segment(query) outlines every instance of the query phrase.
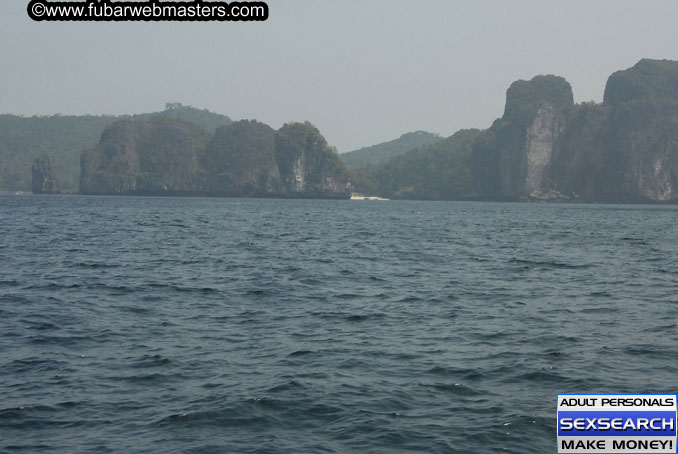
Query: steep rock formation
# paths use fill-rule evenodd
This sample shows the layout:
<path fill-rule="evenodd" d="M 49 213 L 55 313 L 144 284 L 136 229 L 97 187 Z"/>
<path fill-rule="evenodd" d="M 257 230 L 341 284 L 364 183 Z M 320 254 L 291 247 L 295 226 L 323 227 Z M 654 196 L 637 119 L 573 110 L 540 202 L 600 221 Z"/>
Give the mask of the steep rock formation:
<path fill-rule="evenodd" d="M 49 157 L 45 155 L 42 155 L 33 161 L 32 168 L 32 192 L 35 194 L 53 194 L 58 192 L 55 181 L 53 168 Z"/>
<path fill-rule="evenodd" d="M 503 117 L 495 122 L 484 137 L 475 144 L 471 161 L 476 197 L 505 200 L 515 200 L 527 197 L 543 189 L 545 170 L 550 162 L 564 128 L 567 114 L 574 104 L 571 85 L 563 77 L 549 76 L 535 76 L 531 81 L 515 81 L 507 91 L 505 111 Z"/>
<path fill-rule="evenodd" d="M 658 101 L 645 103 L 630 103 L 613 110 L 610 123 L 613 127 L 609 144 L 617 149 L 613 160 L 617 162 L 616 169 L 621 182 L 618 193 L 622 200 L 639 201 L 669 201 L 678 199 L 678 103 Z M 608 155 L 612 154 L 613 150 L 608 150 Z"/>
<path fill-rule="evenodd" d="M 147 121 L 126 119 L 116 122 L 104 131 L 99 144 L 92 149 L 83 151 L 81 158 L 81 173 L 80 192 L 86 194 L 188 194 L 195 190 L 198 151 L 202 149 L 207 139 L 207 133 L 196 125 L 175 118 L 159 117 Z"/>
<path fill-rule="evenodd" d="M 317 129 L 309 123 L 291 123 L 283 126 L 276 134 L 276 159 L 278 166 L 283 193 L 289 196 L 310 196 L 340 198 L 350 198 L 350 190 L 349 175 L 335 150 L 330 147 Z"/>
<path fill-rule="evenodd" d="M 538 193 L 544 189 L 548 189 L 544 183 L 544 178 L 545 170 L 551 160 L 565 125 L 565 119 L 563 113 L 556 111 L 550 104 L 546 104 L 540 107 L 532 123 L 527 130 L 525 147 L 526 149 L 526 170 L 525 192 L 531 195 Z"/>
<path fill-rule="evenodd" d="M 612 197 L 612 188 L 603 182 L 602 176 L 609 170 L 608 158 L 599 151 L 604 149 L 609 138 L 607 133 L 609 120 L 609 107 L 592 103 L 586 103 L 577 106 L 571 113 L 568 119 L 566 127 L 546 169 L 545 181 L 549 183 L 545 189 L 556 189 L 574 199 L 593 200 L 593 196 L 609 189 L 609 196 Z"/>
<path fill-rule="evenodd" d="M 588 201 L 617 202 L 666 202 L 678 200 L 678 62 L 647 60 L 643 60 L 628 70 L 615 72 L 608 80 L 605 93 L 605 101 L 602 105 L 584 104 L 576 108 L 568 121 L 565 134 L 559 145 L 559 149 L 550 166 L 549 176 L 562 193 L 575 193 Z"/>
<path fill-rule="evenodd" d="M 678 102 L 666 101 L 637 100 L 612 106 L 604 105 L 579 107 L 567 128 L 567 132 L 560 145 L 560 149 L 551 166 L 551 178 L 564 193 L 576 193 L 585 200 L 607 202 L 666 202 L 678 199 Z"/>
<path fill-rule="evenodd" d="M 604 99 L 604 104 L 613 105 L 637 100 L 652 101 L 678 100 L 678 62 L 669 60 L 660 60 L 642 59 L 631 68 L 615 72 L 609 77 L 605 88 Z"/>
<path fill-rule="evenodd" d="M 280 177 L 276 161 L 275 144 L 276 131 L 267 125 L 254 121 L 243 120 L 217 129 L 201 158 L 201 164 L 205 170 L 201 192 L 217 195 L 228 196 L 262 196 L 281 192 Z"/>
<path fill-rule="evenodd" d="M 98 145 L 91 149 L 83 151 L 81 158 L 81 193 L 88 194 L 193 195 L 278 197 L 350 198 L 350 188 L 348 175 L 335 150 L 330 147 L 316 128 L 309 124 L 287 124 L 276 132 L 267 125 L 253 121 L 241 121 L 218 128 L 210 140 L 206 131 L 195 125 L 175 118 L 155 118 L 147 121 L 130 119 L 118 121 L 105 130 Z"/>
<path fill-rule="evenodd" d="M 678 201 L 678 62 L 642 60 L 632 68 L 614 73 L 608 80 L 604 103 L 573 105 L 571 88 L 564 79 L 552 76 L 538 76 L 528 82 L 519 80 L 508 89 L 505 113 L 474 143 L 471 161 L 476 198 L 498 200 L 579 200 L 599 202 L 659 202 Z"/>

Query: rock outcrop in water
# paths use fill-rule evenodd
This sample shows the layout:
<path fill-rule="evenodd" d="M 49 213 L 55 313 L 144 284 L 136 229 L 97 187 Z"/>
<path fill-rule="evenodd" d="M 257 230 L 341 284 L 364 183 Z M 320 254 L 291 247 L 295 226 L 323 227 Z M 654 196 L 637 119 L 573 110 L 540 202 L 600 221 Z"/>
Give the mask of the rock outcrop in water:
<path fill-rule="evenodd" d="M 317 129 L 310 124 L 286 124 L 278 132 L 263 123 L 244 120 L 218 128 L 212 137 L 195 125 L 181 120 L 169 118 L 157 118 L 148 121 L 136 120 L 123 120 L 115 123 L 103 132 L 99 145 L 82 153 L 81 164 L 81 192 L 87 194 L 196 195 L 226 196 L 340 198 L 350 198 L 350 188 L 348 174 L 336 153 L 327 143 Z"/>
<path fill-rule="evenodd" d="M 82 150 L 94 146 L 99 140 L 103 131 L 114 122 L 123 118 L 142 119 L 146 120 L 155 117 L 168 117 L 179 118 L 197 124 L 212 134 L 217 127 L 232 123 L 229 117 L 178 103 L 168 103 L 164 111 L 131 115 L 115 116 L 95 116 L 89 115 L 77 116 L 56 114 L 51 116 L 20 116 L 8 114 L 0 114 L 0 192 L 31 191 L 32 185 L 32 162 L 43 154 L 49 155 L 52 162 L 54 175 L 59 190 L 70 193 L 78 192 L 80 177 L 80 159 Z"/>
<path fill-rule="evenodd" d="M 33 161 L 32 168 L 32 192 L 35 194 L 53 194 L 58 193 L 55 181 L 54 173 L 51 162 L 49 157 L 45 155 L 42 155 Z"/>
<path fill-rule="evenodd" d="M 280 177 L 275 158 L 275 140 L 276 132 L 269 126 L 259 122 L 243 120 L 217 129 L 201 158 L 204 177 L 200 188 L 202 192 L 223 196 L 260 196 L 281 192 Z"/>
<path fill-rule="evenodd" d="M 514 82 L 507 91 L 504 115 L 487 130 L 474 132 L 472 143 L 468 144 L 458 133 L 433 145 L 422 146 L 377 166 L 355 169 L 353 174 L 358 190 L 384 197 L 397 198 L 500 200 L 620 202 L 678 202 L 678 61 L 642 60 L 632 68 L 614 73 L 608 80 L 603 103 L 586 103 L 574 105 L 571 85 L 563 77 L 544 75 Z"/>
<path fill-rule="evenodd" d="M 281 181 L 283 194 L 294 196 L 307 195 L 317 197 L 328 195 L 345 198 L 350 197 L 349 175 L 335 150 L 329 147 L 325 139 L 316 128 L 309 123 L 294 123 L 284 125 L 276 134 L 275 143 L 276 159 Z"/>
<path fill-rule="evenodd" d="M 357 187 L 372 194 L 394 198 L 623 202 L 677 202 L 678 194 L 678 61 L 642 60 L 632 68 L 614 73 L 608 80 L 603 103 L 574 104 L 572 88 L 564 78 L 547 74 L 513 83 L 507 91 L 504 115 L 486 131 L 463 131 L 435 144 L 428 144 L 376 165 L 353 171 Z M 312 124 L 287 124 L 277 131 L 256 121 L 241 121 L 218 128 L 213 136 L 199 126 L 173 118 L 131 119 L 116 122 L 103 132 L 99 145 L 81 154 L 81 192 L 89 194 L 174 194 L 191 195 L 349 198 L 350 192 L 349 175 L 334 151 Z"/>
<path fill-rule="evenodd" d="M 81 159 L 81 173 L 80 192 L 86 194 L 136 194 L 141 195 L 172 194 L 179 195 L 192 193 L 196 187 L 196 176 L 198 169 L 198 153 L 204 146 L 208 138 L 208 133 L 196 125 L 176 118 L 160 117 L 146 121 L 126 119 L 115 122 L 103 132 L 100 142 L 96 147 L 82 152 Z"/>
<path fill-rule="evenodd" d="M 678 200 L 678 62 L 643 60 L 630 69 L 613 74 L 608 81 L 603 104 L 586 103 L 574 106 L 569 84 L 563 79 L 552 76 L 539 76 L 528 82 L 518 81 L 508 89 L 505 115 L 489 129 L 486 137 L 474 146 L 474 181 L 481 197 L 492 199 L 561 201 L 576 200 L 610 202 L 662 202 Z"/>
<path fill-rule="evenodd" d="M 578 106 L 569 119 L 567 127 L 551 166 L 551 177 L 562 193 L 577 193 L 585 200 L 612 202 L 663 202 L 678 201 L 678 62 L 650 60 L 643 60 L 628 70 L 615 72 L 608 80 L 603 103 L 598 105 L 586 104 Z"/>
<path fill-rule="evenodd" d="M 513 83 L 508 90 L 504 115 L 491 126 L 483 140 L 476 144 L 473 151 L 473 167 L 474 184 L 481 198 L 515 200 L 540 191 L 545 184 L 545 174 L 565 127 L 567 114 L 574 104 L 571 86 L 564 78 L 555 76 L 538 76 L 529 81 L 518 81 Z"/>

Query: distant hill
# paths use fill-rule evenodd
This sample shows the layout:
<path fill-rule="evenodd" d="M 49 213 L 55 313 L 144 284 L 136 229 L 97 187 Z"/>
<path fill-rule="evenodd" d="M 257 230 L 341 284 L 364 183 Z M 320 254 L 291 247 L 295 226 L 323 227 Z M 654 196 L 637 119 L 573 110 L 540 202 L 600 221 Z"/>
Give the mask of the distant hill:
<path fill-rule="evenodd" d="M 157 116 L 164 116 L 178 118 L 198 125 L 212 134 L 218 128 L 232 123 L 232 121 L 228 116 L 212 112 L 205 109 L 199 109 L 189 106 L 185 106 L 179 103 L 167 103 L 164 111 L 158 112 L 134 115 L 132 118 L 139 119 L 148 119 Z"/>
<path fill-rule="evenodd" d="M 482 135 L 482 131 L 475 129 L 459 131 L 450 137 L 428 144 L 394 157 L 385 163 L 367 168 L 354 170 L 353 177 L 357 192 L 365 194 L 375 194 L 388 198 L 430 200 L 448 200 L 468 198 L 472 184 L 469 163 L 471 148 L 474 142 Z"/>
<path fill-rule="evenodd" d="M 416 148 L 441 141 L 443 139 L 438 135 L 423 131 L 417 131 L 404 134 L 400 138 L 387 142 L 363 148 L 353 151 L 345 153 L 339 155 L 344 164 L 349 170 L 353 170 L 382 164 L 394 157 L 405 153 Z"/>
<path fill-rule="evenodd" d="M 43 155 L 49 156 L 53 165 L 57 188 L 65 192 L 77 192 L 80 178 L 80 155 L 83 150 L 98 143 L 102 132 L 115 121 L 129 116 L 68 116 L 60 115 L 24 117 L 8 114 L 0 115 L 0 191 L 23 191 L 27 192 L 31 190 L 31 168 L 34 160 Z M 232 123 L 229 117 L 177 103 L 169 103 L 164 111 L 134 115 L 130 118 L 148 119 L 154 117 L 174 117 L 195 123 L 212 134 L 218 127 Z"/>
<path fill-rule="evenodd" d="M 9 191 L 30 191 L 32 180 L 31 169 L 33 161 L 42 155 L 48 155 L 51 159 L 58 187 L 65 191 L 77 191 L 80 171 L 80 154 L 83 149 L 97 143 L 102 131 L 117 118 L 112 116 L 47 116 L 21 117 L 13 115 L 0 115 L 0 190 Z"/>

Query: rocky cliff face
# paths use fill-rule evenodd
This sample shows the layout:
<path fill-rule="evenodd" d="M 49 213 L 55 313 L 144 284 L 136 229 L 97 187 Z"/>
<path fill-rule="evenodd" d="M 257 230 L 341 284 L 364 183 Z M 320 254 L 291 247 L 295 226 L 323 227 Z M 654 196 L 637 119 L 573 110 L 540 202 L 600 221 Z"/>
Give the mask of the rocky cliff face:
<path fill-rule="evenodd" d="M 562 192 L 576 193 L 585 200 L 608 202 L 664 202 L 678 200 L 678 102 L 642 100 L 612 105 L 585 106 L 578 108 L 567 129 L 567 133 L 560 145 L 558 156 L 551 166 L 551 176 Z"/>
<path fill-rule="evenodd" d="M 526 134 L 526 176 L 524 192 L 532 196 L 549 189 L 545 181 L 545 170 L 551 161 L 564 129 L 565 121 L 563 113 L 555 110 L 549 103 L 540 107 Z"/>
<path fill-rule="evenodd" d="M 529 81 L 517 81 L 509 87 L 504 115 L 486 132 L 486 137 L 474 146 L 472 164 L 472 169 L 476 190 L 481 198 L 516 200 L 527 197 L 543 189 L 545 172 L 557 147 L 564 128 L 567 114 L 574 104 L 571 86 L 564 78 L 555 76 L 538 76 Z"/>
<path fill-rule="evenodd" d="M 53 168 L 49 156 L 43 155 L 34 160 L 32 166 L 32 192 L 35 194 L 53 194 L 58 192 L 55 181 Z"/>
<path fill-rule="evenodd" d="M 657 202 L 678 201 L 678 62 L 643 60 L 632 68 L 614 73 L 607 83 L 604 104 L 585 103 L 574 107 L 570 85 L 563 79 L 552 76 L 539 76 L 528 82 L 519 80 L 509 88 L 504 116 L 494 124 L 474 146 L 472 163 L 477 193 L 480 198 L 507 200 L 576 200 L 610 202 Z"/>
<path fill-rule="evenodd" d="M 562 193 L 575 193 L 584 200 L 610 202 L 666 202 L 678 200 L 678 62 L 643 60 L 632 68 L 614 73 L 608 81 L 603 105 L 585 104 L 578 106 L 568 120 L 565 134 L 559 145 L 557 154 L 550 167 L 550 177 Z"/>
<path fill-rule="evenodd" d="M 335 150 L 329 147 L 326 141 L 315 127 L 309 124 L 294 123 L 284 125 L 278 132 L 276 136 L 276 161 L 278 165 L 283 192 L 292 196 L 304 194 L 320 196 L 324 194 L 338 198 L 346 198 L 350 197 L 349 177 Z"/>
<path fill-rule="evenodd" d="M 81 154 L 81 192 L 87 194 L 123 194 L 305 197 L 350 198 L 348 175 L 334 150 L 330 148 L 318 130 L 309 124 L 288 124 L 276 132 L 268 126 L 254 121 L 242 121 L 218 128 L 211 140 L 205 130 L 179 119 L 159 118 L 148 121 L 134 120 L 119 121 L 104 131 L 99 145 Z"/>
<path fill-rule="evenodd" d="M 603 102 L 607 105 L 615 105 L 639 100 L 644 101 L 655 101 L 678 100 L 678 61 L 643 59 L 631 68 L 613 73 L 609 78 L 606 84 Z"/>
<path fill-rule="evenodd" d="M 208 144 L 204 153 L 201 157 L 203 172 L 201 191 L 212 195 L 229 196 L 262 196 L 281 192 L 280 177 L 275 158 L 275 131 L 267 125 L 254 121 L 243 120 L 217 129 L 213 137 Z"/>
<path fill-rule="evenodd" d="M 92 149 L 83 151 L 81 158 L 81 175 L 80 192 L 86 194 L 186 194 L 194 190 L 195 184 L 194 178 L 197 167 L 197 151 L 203 146 L 208 134 L 197 126 L 181 120 L 172 118 L 155 118 L 148 121 L 126 119 L 116 122 L 103 132 L 100 143 Z"/>

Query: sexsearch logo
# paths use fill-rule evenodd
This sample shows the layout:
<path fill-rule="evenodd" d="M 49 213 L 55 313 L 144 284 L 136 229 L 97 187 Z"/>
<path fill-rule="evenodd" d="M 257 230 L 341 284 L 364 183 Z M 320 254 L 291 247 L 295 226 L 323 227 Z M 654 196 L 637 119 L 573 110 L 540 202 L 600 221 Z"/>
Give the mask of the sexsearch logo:
<path fill-rule="evenodd" d="M 584 395 L 561 394 L 557 396 L 557 412 L 558 424 L 557 431 L 558 453 L 595 453 L 599 454 L 612 453 L 678 453 L 677 438 L 677 396 L 672 394 L 665 395 Z"/>

